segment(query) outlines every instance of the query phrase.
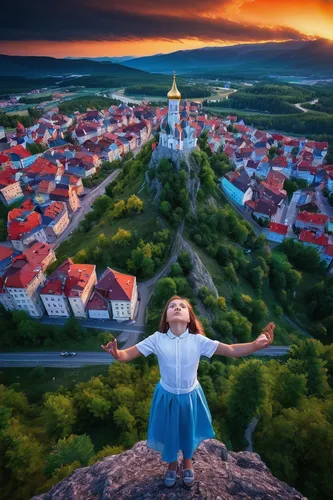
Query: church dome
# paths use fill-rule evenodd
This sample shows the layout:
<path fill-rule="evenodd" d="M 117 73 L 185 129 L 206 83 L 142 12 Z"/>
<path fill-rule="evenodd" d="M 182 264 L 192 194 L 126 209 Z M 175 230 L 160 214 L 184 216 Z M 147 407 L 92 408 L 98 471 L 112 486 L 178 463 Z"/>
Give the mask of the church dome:
<path fill-rule="evenodd" d="M 176 83 L 176 74 L 174 74 L 173 77 L 173 82 L 171 90 L 169 91 L 167 95 L 168 99 L 179 99 L 181 98 L 181 94 L 178 89 Z"/>

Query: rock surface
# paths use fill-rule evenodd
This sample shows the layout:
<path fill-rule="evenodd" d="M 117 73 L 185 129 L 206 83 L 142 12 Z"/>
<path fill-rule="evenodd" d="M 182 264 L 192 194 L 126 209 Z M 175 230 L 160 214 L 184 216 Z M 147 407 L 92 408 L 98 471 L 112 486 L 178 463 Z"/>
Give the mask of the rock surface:
<path fill-rule="evenodd" d="M 279 500 L 308 500 L 303 495 L 293 488 L 273 476 L 258 454 L 245 451 L 241 452 L 227 452 L 223 443 L 214 439 L 202 441 L 193 456 L 193 463 L 195 474 L 195 484 L 190 488 L 182 484 L 181 452 L 178 459 L 179 466 L 176 484 L 171 488 L 167 488 L 164 484 L 164 475 L 168 465 L 161 461 L 160 454 L 148 448 L 145 441 L 140 441 L 131 449 L 118 455 L 108 457 L 90 467 L 80 468 L 75 471 L 67 478 L 56 485 L 47 493 L 33 497 L 33 500 L 124 500 L 195 499 L 226 500 L 232 499 Z"/>

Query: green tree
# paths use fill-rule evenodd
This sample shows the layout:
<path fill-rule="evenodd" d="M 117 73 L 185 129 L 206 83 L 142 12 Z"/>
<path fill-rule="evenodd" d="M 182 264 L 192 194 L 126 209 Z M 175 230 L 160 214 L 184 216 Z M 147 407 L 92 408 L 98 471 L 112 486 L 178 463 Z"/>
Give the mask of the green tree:
<path fill-rule="evenodd" d="M 139 197 L 134 194 L 132 196 L 128 198 L 126 207 L 129 214 L 138 213 L 142 212 L 144 203 L 143 202 Z"/>
<path fill-rule="evenodd" d="M 47 393 L 45 396 L 44 407 L 44 416 L 49 434 L 58 438 L 67 436 L 71 433 L 76 422 L 77 417 L 73 398 L 60 394 Z"/>
<path fill-rule="evenodd" d="M 68 437 L 59 440 L 54 450 L 47 458 L 44 470 L 46 475 L 52 475 L 56 470 L 62 466 L 71 464 L 75 461 L 79 462 L 81 466 L 87 466 L 90 460 L 94 455 L 94 447 L 89 436 L 85 435 L 77 435 L 73 434 Z"/>
<path fill-rule="evenodd" d="M 266 380 L 266 376 L 264 368 L 260 360 L 250 360 L 238 367 L 229 378 L 230 385 L 230 389 L 227 400 L 227 409 L 228 421 L 231 432 L 234 449 L 242 449 L 246 444 L 244 436 L 246 428 L 254 416 L 258 415 L 267 397 Z"/>

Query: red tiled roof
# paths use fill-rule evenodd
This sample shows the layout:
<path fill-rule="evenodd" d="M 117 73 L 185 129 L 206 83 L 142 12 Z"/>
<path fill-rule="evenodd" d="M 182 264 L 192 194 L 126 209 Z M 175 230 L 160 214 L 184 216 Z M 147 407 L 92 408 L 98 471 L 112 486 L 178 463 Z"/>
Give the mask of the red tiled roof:
<path fill-rule="evenodd" d="M 49 255 L 52 250 L 51 246 L 47 243 L 37 242 L 23 252 L 23 255 L 26 257 L 27 261 L 35 267 L 38 266 L 42 266 L 43 268 L 43 262 Z"/>
<path fill-rule="evenodd" d="M 53 195 L 62 196 L 68 198 L 69 198 L 70 194 L 70 190 L 67 188 L 56 188 L 49 194 Z"/>
<path fill-rule="evenodd" d="M 274 222 L 271 222 L 270 225 L 269 230 L 272 232 L 277 233 L 282 235 L 286 235 L 288 230 L 288 226 L 286 225 Z"/>
<path fill-rule="evenodd" d="M 18 170 L 13 170 L 9 168 L 5 169 L 7 170 L 0 171 L 0 186 L 7 186 L 11 184 L 13 184 L 17 182 L 19 182 L 15 180 L 15 174 L 17 171 Z"/>
<path fill-rule="evenodd" d="M 50 278 L 50 279 L 40 292 L 40 294 L 44 294 L 61 295 L 62 293 L 62 281 L 59 279 L 54 279 Z"/>
<path fill-rule="evenodd" d="M 326 248 L 324 253 L 329 256 L 332 257 L 333 257 L 333 244 L 328 244 Z"/>
<path fill-rule="evenodd" d="M 44 214 L 46 216 L 51 218 L 55 218 L 62 212 L 63 212 L 65 207 L 63 202 L 57 201 L 56 201 L 52 203 L 45 209 Z"/>
<path fill-rule="evenodd" d="M 32 211 L 34 209 L 34 205 L 32 201 L 30 200 L 32 199 L 28 199 L 26 200 L 21 204 L 20 208 L 26 210 Z"/>
<path fill-rule="evenodd" d="M 303 222 L 316 224 L 319 225 L 325 225 L 328 219 L 328 216 L 324 214 L 319 213 L 319 214 L 307 212 L 308 211 L 300 211 L 297 216 L 296 219 Z"/>
<path fill-rule="evenodd" d="M 95 290 L 91 296 L 86 306 L 87 310 L 108 310 L 107 301 Z"/>
<path fill-rule="evenodd" d="M 100 291 L 108 292 L 108 296 L 109 300 L 122 300 L 129 301 L 132 299 L 132 295 L 135 282 L 135 277 L 130 275 L 124 274 L 111 269 L 112 268 L 107 268 L 101 277 L 100 281 L 95 285 L 96 290 Z"/>
<path fill-rule="evenodd" d="M 0 164 L 2 163 L 6 163 L 10 161 L 10 157 L 6 156 L 8 155 L 0 154 Z"/>
<path fill-rule="evenodd" d="M 18 155 L 21 159 L 23 158 L 27 158 L 33 155 L 29 152 L 21 145 L 17 145 L 11 148 L 2 152 L 5 154 L 9 154 L 12 153 Z"/>
<path fill-rule="evenodd" d="M 11 222 L 8 227 L 8 233 L 9 239 L 13 240 L 17 240 L 22 239 L 22 237 L 36 227 L 41 224 L 41 215 L 35 211 L 25 216 L 23 221 L 17 220 L 16 219 Z"/>
<path fill-rule="evenodd" d="M 92 274 L 95 270 L 96 265 L 84 264 L 72 264 L 69 269 L 65 287 L 65 292 L 66 296 L 70 297 L 74 297 L 81 293 L 85 288 Z"/>
<path fill-rule="evenodd" d="M 317 237 L 315 232 L 303 229 L 300 234 L 299 239 L 299 241 L 304 242 L 305 242 L 320 246 L 327 246 L 328 244 L 328 237 L 325 235 L 321 235 Z"/>
<path fill-rule="evenodd" d="M 14 252 L 15 250 L 12 248 L 11 248 L 4 246 L 1 245 L 0 248 L 0 261 L 4 260 L 11 256 Z"/>
<path fill-rule="evenodd" d="M 5 278 L 5 286 L 11 288 L 26 288 L 29 284 L 38 274 L 41 270 L 34 270 L 34 266 L 27 265 L 15 273 Z"/>

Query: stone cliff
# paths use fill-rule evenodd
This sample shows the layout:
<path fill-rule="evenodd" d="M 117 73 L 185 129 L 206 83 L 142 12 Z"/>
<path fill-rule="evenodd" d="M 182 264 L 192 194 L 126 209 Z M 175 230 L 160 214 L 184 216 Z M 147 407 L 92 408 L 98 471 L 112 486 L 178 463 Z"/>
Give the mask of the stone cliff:
<path fill-rule="evenodd" d="M 195 473 L 195 484 L 190 488 L 183 486 L 181 477 L 182 471 L 178 469 L 178 477 L 175 485 L 169 489 L 164 484 L 164 475 L 168 465 L 160 460 L 160 454 L 148 448 L 145 441 L 140 441 L 131 449 L 118 455 L 114 455 L 106 458 L 92 466 L 78 469 L 67 478 L 56 485 L 47 493 L 33 497 L 33 500 L 126 500 L 133 499 L 137 500 L 150 499 L 154 500 L 165 499 L 191 499 L 232 500 L 245 499 L 268 500 L 308 500 L 302 494 L 273 476 L 258 454 L 246 451 L 238 452 L 227 452 L 223 443 L 213 438 L 202 442 L 193 455 L 193 462 Z M 179 454 L 179 466 L 181 466 L 181 454 Z"/>

